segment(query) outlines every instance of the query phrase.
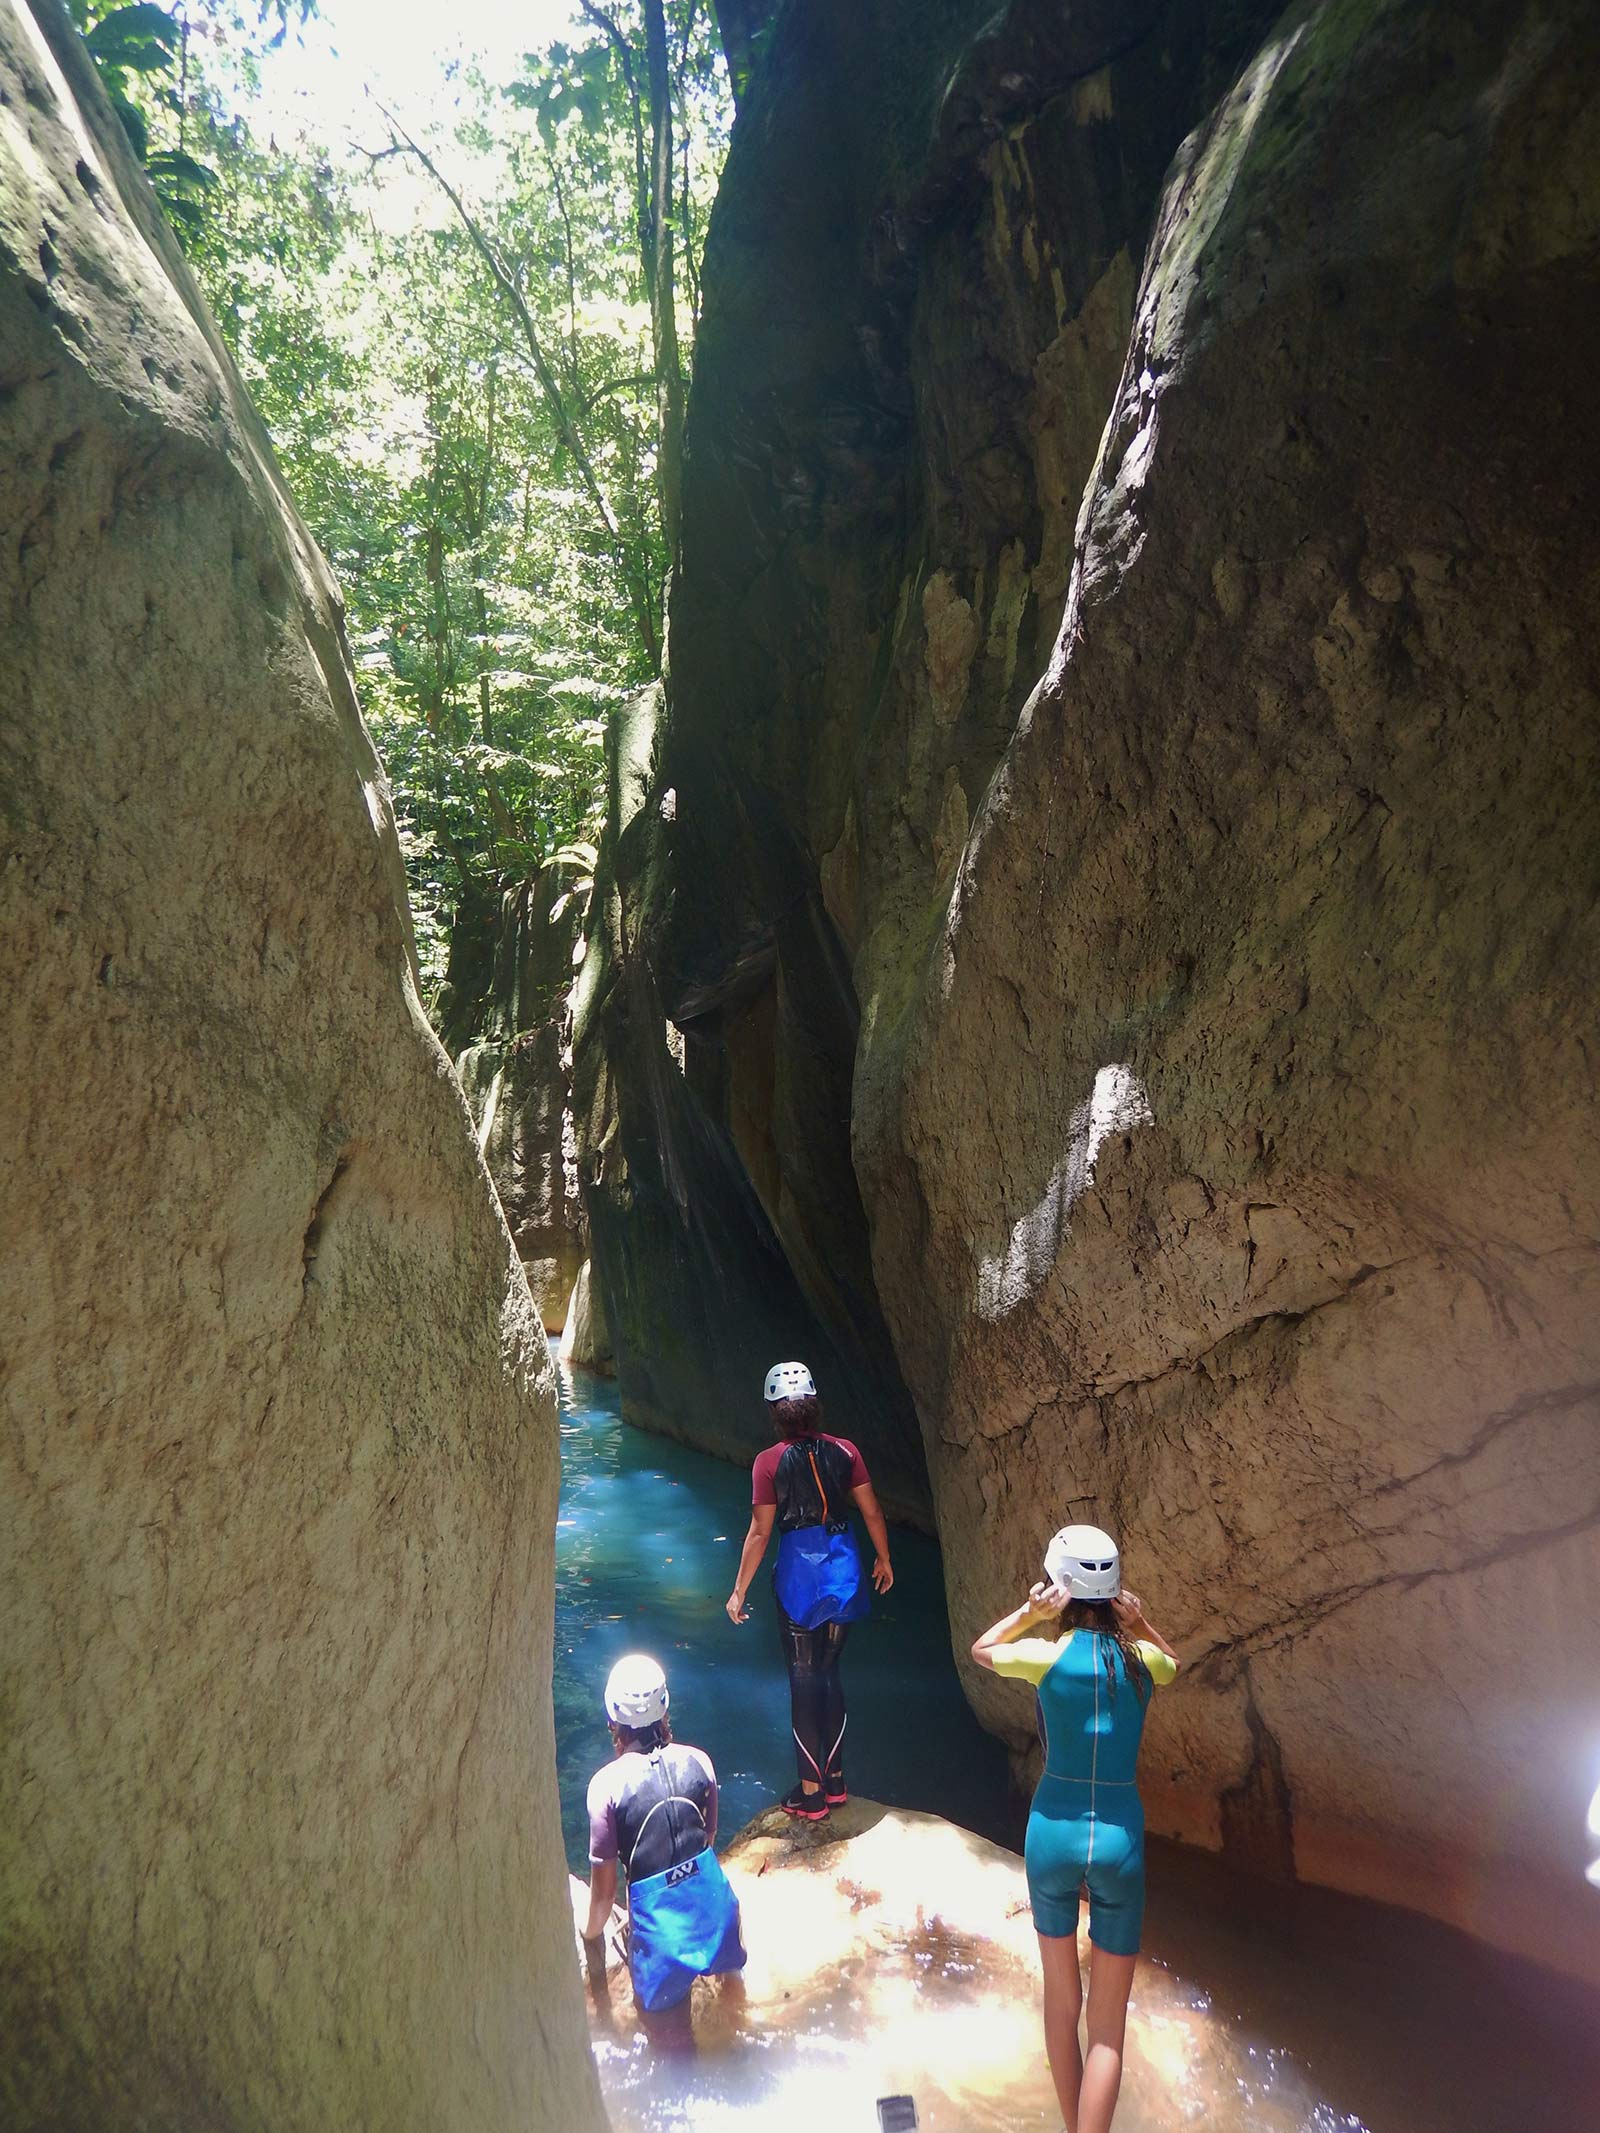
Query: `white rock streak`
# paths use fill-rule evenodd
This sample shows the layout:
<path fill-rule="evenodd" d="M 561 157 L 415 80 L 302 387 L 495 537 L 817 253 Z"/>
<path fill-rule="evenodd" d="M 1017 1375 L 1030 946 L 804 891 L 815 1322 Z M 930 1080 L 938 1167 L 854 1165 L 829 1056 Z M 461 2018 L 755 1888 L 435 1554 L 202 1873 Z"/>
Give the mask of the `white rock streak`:
<path fill-rule="evenodd" d="M 1038 1288 L 1049 1272 L 1069 1233 L 1069 1213 L 1091 1184 L 1099 1151 L 1107 1139 L 1151 1121 L 1152 1114 L 1143 1086 L 1126 1065 L 1112 1064 L 1098 1070 L 1089 1096 L 1071 1113 L 1065 1150 L 1037 1204 L 1012 1226 L 1004 1253 L 984 1256 L 979 1263 L 977 1307 L 981 1317 L 991 1321 L 1004 1317 Z"/>

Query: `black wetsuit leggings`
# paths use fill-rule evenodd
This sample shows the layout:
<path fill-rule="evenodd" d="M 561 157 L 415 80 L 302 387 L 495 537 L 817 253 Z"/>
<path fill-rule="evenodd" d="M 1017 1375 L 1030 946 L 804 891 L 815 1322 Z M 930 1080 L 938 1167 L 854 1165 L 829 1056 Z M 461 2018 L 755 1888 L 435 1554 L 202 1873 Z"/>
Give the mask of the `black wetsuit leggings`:
<path fill-rule="evenodd" d="M 777 1611 L 791 1694 L 792 1722 L 800 1779 L 821 1783 L 829 1771 L 842 1771 L 842 1742 L 846 1724 L 845 1701 L 839 1665 L 849 1625 L 833 1620 L 808 1631 L 794 1624 L 779 1603 Z"/>

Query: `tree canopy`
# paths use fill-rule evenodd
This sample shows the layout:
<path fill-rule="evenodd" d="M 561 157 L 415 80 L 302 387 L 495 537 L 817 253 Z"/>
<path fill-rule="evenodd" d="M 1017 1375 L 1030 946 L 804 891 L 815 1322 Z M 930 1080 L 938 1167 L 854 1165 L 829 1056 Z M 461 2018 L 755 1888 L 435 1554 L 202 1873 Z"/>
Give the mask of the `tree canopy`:
<path fill-rule="evenodd" d="M 359 140 L 337 143 L 264 138 L 255 101 L 263 55 L 314 12 L 314 0 L 104 7 L 74 0 L 75 19 L 241 366 L 303 512 L 340 578 L 362 700 L 395 787 L 425 982 L 439 981 L 454 919 L 562 852 L 579 870 L 598 829 L 607 712 L 658 670 L 703 236 L 731 119 L 731 91 L 716 21 L 699 0 L 579 0 L 571 37 L 529 55 L 509 81 L 459 72 L 448 121 L 372 103 Z"/>

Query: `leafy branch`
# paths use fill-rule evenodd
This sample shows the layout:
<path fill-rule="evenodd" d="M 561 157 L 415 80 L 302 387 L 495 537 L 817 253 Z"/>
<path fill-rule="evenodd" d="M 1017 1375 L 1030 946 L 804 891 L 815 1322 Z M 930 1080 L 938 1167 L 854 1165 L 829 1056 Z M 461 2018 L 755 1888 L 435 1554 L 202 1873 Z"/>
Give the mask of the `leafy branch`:
<path fill-rule="evenodd" d="M 647 577 L 624 535 L 618 516 L 567 402 L 519 280 L 456 188 L 428 151 L 417 142 L 379 98 L 370 98 L 391 129 L 391 147 L 377 151 L 362 151 L 374 165 L 392 155 L 410 155 L 424 168 L 454 209 L 474 249 L 517 322 L 556 433 L 578 473 L 624 585 L 633 619 L 653 672 L 660 670 L 660 645 L 653 598 Z"/>

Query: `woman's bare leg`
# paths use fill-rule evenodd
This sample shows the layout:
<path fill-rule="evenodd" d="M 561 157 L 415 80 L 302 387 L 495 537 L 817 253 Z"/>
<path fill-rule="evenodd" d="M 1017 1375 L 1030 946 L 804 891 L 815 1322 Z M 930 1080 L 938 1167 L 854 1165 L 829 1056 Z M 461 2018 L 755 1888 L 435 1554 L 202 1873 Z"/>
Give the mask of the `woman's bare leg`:
<path fill-rule="evenodd" d="M 1112 1955 L 1091 1944 L 1087 2022 L 1078 2114 L 1075 2126 L 1068 2120 L 1071 2133 L 1109 2133 L 1120 2090 L 1127 2010 L 1137 1956 Z"/>
<path fill-rule="evenodd" d="M 1078 2028 L 1083 1999 L 1076 1936 L 1038 1936 L 1043 1976 L 1043 2017 L 1047 2058 L 1067 2133 L 1080 2133 L 1080 2087 L 1082 2072 Z"/>

